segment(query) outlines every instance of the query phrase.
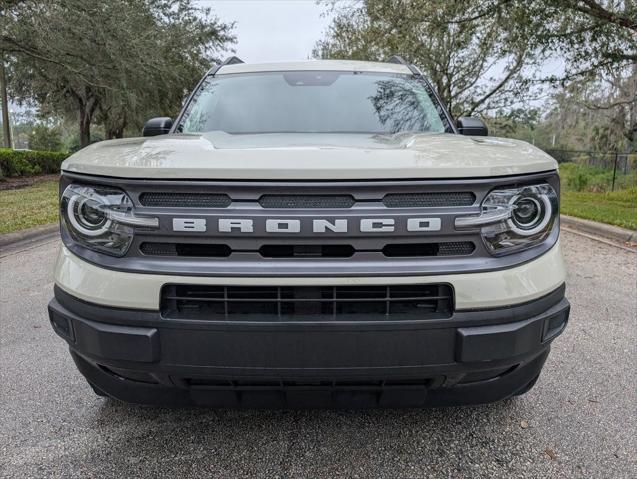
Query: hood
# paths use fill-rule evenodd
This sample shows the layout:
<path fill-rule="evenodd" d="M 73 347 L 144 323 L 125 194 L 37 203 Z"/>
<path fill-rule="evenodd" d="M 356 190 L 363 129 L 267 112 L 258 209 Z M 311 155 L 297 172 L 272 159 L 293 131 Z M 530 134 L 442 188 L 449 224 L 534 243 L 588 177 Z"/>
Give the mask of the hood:
<path fill-rule="evenodd" d="M 298 180 L 419 179 L 489 177 L 532 173 L 557 169 L 557 163 L 547 154 L 527 143 L 515 140 L 486 137 L 471 137 L 454 134 L 417 134 L 407 133 L 391 135 L 300 133 L 248 134 L 233 135 L 221 132 L 200 134 L 173 134 L 154 137 L 103 141 L 84 148 L 67 159 L 62 165 L 62 171 L 113 177 L 149 179 Z"/>

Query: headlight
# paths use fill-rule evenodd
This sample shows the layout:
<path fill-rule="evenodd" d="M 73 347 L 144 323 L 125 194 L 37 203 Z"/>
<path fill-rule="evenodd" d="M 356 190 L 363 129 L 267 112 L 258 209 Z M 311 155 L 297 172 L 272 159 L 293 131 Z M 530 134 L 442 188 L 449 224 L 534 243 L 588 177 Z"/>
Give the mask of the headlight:
<path fill-rule="evenodd" d="M 73 240 L 88 248 L 115 256 L 123 256 L 129 248 L 134 236 L 134 227 L 157 228 L 159 223 L 157 218 L 140 217 L 135 215 L 132 202 L 124 192 L 115 188 L 98 186 L 88 186 L 72 184 L 67 187 L 62 195 L 61 202 L 61 212 L 62 224 Z"/>
<path fill-rule="evenodd" d="M 548 237 L 554 226 L 558 213 L 558 200 L 556 192 L 549 184 L 541 184 L 516 188 L 494 190 L 487 195 L 482 203 L 482 212 L 480 216 L 460 217 L 456 219 L 455 224 L 457 229 L 480 227 L 483 240 L 488 250 L 495 256 L 503 255 L 529 248 L 542 242 Z"/>

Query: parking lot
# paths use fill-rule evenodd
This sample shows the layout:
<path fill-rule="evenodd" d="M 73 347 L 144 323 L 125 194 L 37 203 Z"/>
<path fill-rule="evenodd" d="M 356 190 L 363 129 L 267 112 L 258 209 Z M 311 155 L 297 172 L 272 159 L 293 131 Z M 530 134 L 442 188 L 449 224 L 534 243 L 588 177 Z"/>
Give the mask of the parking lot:
<path fill-rule="evenodd" d="M 75 368 L 63 342 L 50 329 L 45 307 L 52 294 L 52 271 L 57 245 L 56 240 L 1 259 L 0 384 L 0 477 L 298 477 L 570 477 L 637 478 L 637 254 L 566 232 L 562 236 L 569 273 L 567 295 L 572 304 L 572 316 L 566 332 L 555 342 L 551 356 L 536 387 L 523 397 L 483 407 L 416 410 L 331 411 L 218 411 L 202 409 L 175 410 L 130 406 L 96 397 Z"/>

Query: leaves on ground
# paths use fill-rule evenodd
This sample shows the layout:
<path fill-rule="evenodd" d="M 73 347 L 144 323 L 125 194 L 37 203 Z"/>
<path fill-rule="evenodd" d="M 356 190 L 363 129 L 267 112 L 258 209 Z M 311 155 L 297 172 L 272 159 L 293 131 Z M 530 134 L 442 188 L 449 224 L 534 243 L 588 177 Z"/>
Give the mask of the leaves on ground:
<path fill-rule="evenodd" d="M 557 458 L 556 452 L 549 448 L 548 448 L 543 452 L 552 460 L 556 460 Z"/>

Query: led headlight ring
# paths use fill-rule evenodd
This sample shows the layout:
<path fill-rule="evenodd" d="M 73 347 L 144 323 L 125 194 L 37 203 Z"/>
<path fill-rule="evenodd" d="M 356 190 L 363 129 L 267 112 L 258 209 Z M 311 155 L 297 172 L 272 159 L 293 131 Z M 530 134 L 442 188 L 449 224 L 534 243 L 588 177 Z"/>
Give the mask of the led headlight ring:
<path fill-rule="evenodd" d="M 81 234 L 92 237 L 101 235 L 108 231 L 112 221 L 105 212 L 101 212 L 102 217 L 97 221 L 89 216 L 89 208 L 95 211 L 94 207 L 88 204 L 89 201 L 96 201 L 76 194 L 69 199 L 67 207 L 67 216 L 73 227 Z"/>
<path fill-rule="evenodd" d="M 521 236 L 531 236 L 543 230 L 550 220 L 552 207 L 550 200 L 547 195 L 542 194 L 537 196 L 523 195 L 517 195 L 512 198 L 509 203 L 512 212 L 511 216 L 507 221 L 508 225 L 512 231 Z M 535 208 L 537 212 L 531 217 L 532 221 L 524 223 L 518 218 L 516 218 L 516 209 L 518 209 L 517 203 L 522 203 L 524 202 Z"/>

